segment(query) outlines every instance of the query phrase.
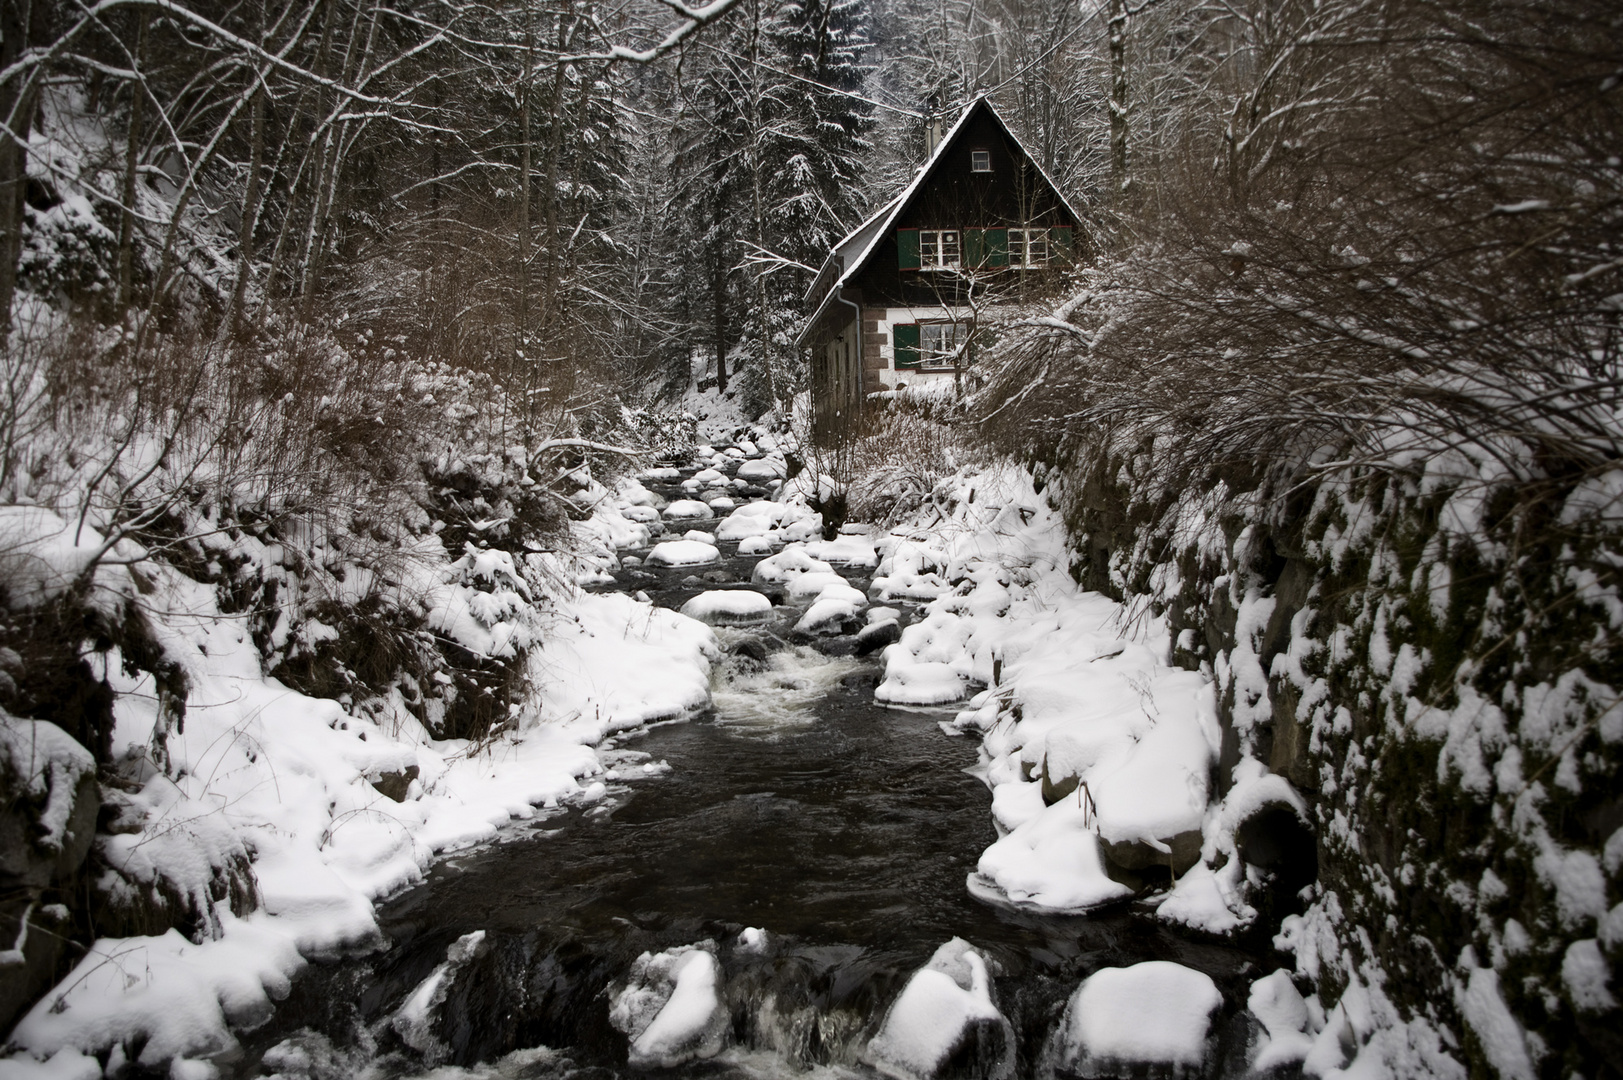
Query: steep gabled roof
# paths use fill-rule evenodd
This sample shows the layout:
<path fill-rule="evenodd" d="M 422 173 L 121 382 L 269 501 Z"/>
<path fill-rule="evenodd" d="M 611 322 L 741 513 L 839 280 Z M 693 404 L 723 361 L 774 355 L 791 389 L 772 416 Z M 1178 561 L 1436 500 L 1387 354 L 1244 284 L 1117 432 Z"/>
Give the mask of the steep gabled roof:
<path fill-rule="evenodd" d="M 1081 218 L 1059 187 L 1030 153 L 997 111 L 988 96 L 981 94 L 974 99 L 944 136 L 904 190 L 834 247 L 830 259 L 841 258 L 841 272 L 797 338 L 800 345 L 818 322 L 846 284 L 863 269 L 895 222 L 908 208 L 924 183 L 933 173 L 977 110 L 984 109 L 1031 167 L 1035 169 L 1076 224 L 1081 225 Z"/>

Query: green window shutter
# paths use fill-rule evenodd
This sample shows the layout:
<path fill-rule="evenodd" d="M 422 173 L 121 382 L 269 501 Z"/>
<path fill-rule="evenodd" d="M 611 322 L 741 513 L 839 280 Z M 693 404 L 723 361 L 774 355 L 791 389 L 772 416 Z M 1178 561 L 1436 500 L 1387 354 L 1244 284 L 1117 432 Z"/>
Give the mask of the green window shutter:
<path fill-rule="evenodd" d="M 1069 227 L 1055 227 L 1048 230 L 1051 249 L 1058 260 L 1068 263 L 1075 262 L 1073 239 L 1073 229 Z"/>
<path fill-rule="evenodd" d="M 973 269 L 982 267 L 988 261 L 985 240 L 987 230 L 975 228 L 962 230 L 962 262 L 964 267 Z"/>
<path fill-rule="evenodd" d="M 987 265 L 994 267 L 1007 267 L 1009 263 L 1008 242 L 1008 228 L 998 228 L 986 230 Z"/>
<path fill-rule="evenodd" d="M 920 330 L 916 323 L 895 324 L 892 329 L 894 352 L 894 365 L 897 370 L 918 369 L 921 363 L 920 348 Z"/>
<path fill-rule="evenodd" d="M 897 229 L 898 269 L 920 269 L 919 236 L 919 229 Z"/>

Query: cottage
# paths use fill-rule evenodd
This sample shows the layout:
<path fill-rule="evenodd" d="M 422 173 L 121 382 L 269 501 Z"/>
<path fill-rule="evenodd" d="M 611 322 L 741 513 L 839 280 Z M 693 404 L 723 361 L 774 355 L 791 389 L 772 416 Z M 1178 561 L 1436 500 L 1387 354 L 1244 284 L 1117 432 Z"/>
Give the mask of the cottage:
<path fill-rule="evenodd" d="M 976 329 L 999 304 L 1046 289 L 1077 259 L 1080 220 L 1072 207 L 1003 121 L 987 98 L 979 97 L 939 141 L 909 186 L 834 247 L 807 294 L 814 311 L 796 342 L 810 350 L 814 422 L 819 441 L 835 440 L 861 416 L 865 396 L 933 379 L 953 379 L 969 360 Z"/>

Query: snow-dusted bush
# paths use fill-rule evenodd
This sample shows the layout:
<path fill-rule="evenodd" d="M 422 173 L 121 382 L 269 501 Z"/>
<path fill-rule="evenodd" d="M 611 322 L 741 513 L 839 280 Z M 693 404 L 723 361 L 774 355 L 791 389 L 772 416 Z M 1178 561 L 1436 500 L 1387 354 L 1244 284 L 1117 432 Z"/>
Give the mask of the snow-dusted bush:
<path fill-rule="evenodd" d="M 930 400 L 918 401 L 903 397 L 874 406 L 850 449 L 848 495 L 851 517 L 887 527 L 917 517 L 920 509 L 933 497 L 940 482 L 963 466 L 972 463 L 979 455 L 949 407 Z"/>

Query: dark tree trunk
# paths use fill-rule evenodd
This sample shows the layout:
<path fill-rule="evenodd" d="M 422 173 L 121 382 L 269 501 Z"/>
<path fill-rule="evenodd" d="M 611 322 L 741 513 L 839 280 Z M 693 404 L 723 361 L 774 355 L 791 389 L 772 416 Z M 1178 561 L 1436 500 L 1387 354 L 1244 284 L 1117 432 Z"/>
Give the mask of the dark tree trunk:
<path fill-rule="evenodd" d="M 141 152 L 142 131 L 147 92 L 138 80 L 131 83 L 130 115 L 126 146 L 126 160 L 121 195 L 122 209 L 120 215 L 118 259 L 118 283 L 117 306 L 121 312 L 128 309 L 133 302 L 135 209 Z M 134 54 L 138 73 L 144 65 L 148 23 L 147 13 L 142 12 L 139 17 Z"/>
<path fill-rule="evenodd" d="M 37 99 L 31 78 L 21 77 L 0 85 L 0 117 L 17 137 L 0 139 L 0 346 L 6 344 L 11 330 L 11 312 L 17 284 L 27 185 L 25 144 L 31 130 Z M 44 4 L 34 0 L 0 0 L 0 69 L 9 68 L 29 45 L 41 38 Z"/>
<path fill-rule="evenodd" d="M 1110 111 L 1110 146 L 1112 177 L 1118 193 L 1124 191 L 1129 184 L 1128 161 L 1128 80 L 1125 55 L 1127 30 L 1127 14 L 1125 0 L 1110 0 L 1107 36 L 1111 72 Z"/>

